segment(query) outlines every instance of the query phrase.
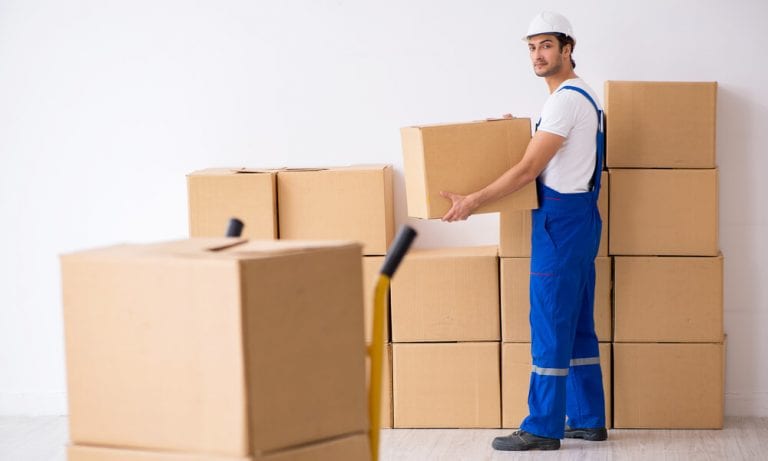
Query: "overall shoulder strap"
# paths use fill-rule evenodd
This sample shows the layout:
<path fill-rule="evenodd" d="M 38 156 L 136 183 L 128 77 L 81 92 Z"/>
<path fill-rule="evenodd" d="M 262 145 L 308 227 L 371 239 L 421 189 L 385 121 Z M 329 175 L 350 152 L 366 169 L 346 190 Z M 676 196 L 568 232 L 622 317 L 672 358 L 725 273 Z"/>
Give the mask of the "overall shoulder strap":
<path fill-rule="evenodd" d="M 598 119 L 598 129 L 601 133 L 604 130 L 603 125 L 603 112 L 598 106 L 596 102 L 589 94 L 589 93 L 582 88 L 569 85 L 561 87 L 559 91 L 566 90 L 570 90 L 575 91 L 583 95 L 593 106 L 597 113 Z"/>
<path fill-rule="evenodd" d="M 603 112 L 598 106 L 594 99 L 582 88 L 569 85 L 565 85 L 557 92 L 564 90 L 570 90 L 575 91 L 581 94 L 592 104 L 596 111 L 598 124 L 596 137 L 597 159 L 592 181 L 594 194 L 596 198 L 601 186 L 601 174 L 603 166 L 605 151 L 605 144 L 604 121 Z"/>

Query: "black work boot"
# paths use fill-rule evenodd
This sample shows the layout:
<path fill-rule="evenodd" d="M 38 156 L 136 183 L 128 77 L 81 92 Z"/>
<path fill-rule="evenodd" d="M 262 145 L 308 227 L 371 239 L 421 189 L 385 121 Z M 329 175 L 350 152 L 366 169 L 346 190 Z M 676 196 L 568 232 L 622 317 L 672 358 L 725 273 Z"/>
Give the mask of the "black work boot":
<path fill-rule="evenodd" d="M 565 428 L 565 438 L 583 439 L 590 441 L 603 441 L 607 439 L 607 431 L 605 427 L 599 428 L 571 428 L 567 425 Z"/>
<path fill-rule="evenodd" d="M 508 451 L 546 450 L 556 450 L 560 448 L 560 440 L 552 438 L 540 437 L 522 430 L 518 430 L 507 436 L 497 437 L 493 439 L 492 447 L 497 450 Z"/>

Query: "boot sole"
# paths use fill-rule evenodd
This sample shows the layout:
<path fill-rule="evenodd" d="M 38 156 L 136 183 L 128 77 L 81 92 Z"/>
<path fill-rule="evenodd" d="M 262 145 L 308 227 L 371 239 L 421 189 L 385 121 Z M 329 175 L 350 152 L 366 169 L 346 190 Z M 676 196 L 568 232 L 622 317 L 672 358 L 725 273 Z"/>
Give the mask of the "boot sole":
<path fill-rule="evenodd" d="M 523 447 L 515 445 L 510 445 L 498 443 L 494 441 L 492 446 L 495 450 L 504 451 L 524 451 L 543 450 L 541 451 L 557 450 L 561 447 L 559 443 L 545 444 L 537 444 L 534 446 Z"/>
<path fill-rule="evenodd" d="M 589 441 L 603 441 L 607 440 L 607 434 L 602 433 L 598 433 L 582 430 L 572 430 L 565 433 L 565 438 L 577 439 L 581 439 Z"/>

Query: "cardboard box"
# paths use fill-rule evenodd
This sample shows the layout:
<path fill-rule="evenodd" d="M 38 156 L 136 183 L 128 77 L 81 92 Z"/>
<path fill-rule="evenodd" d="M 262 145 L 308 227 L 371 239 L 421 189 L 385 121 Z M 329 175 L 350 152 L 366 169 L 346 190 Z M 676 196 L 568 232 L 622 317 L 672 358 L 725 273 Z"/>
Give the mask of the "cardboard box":
<path fill-rule="evenodd" d="M 615 342 L 719 342 L 723 336 L 723 256 L 714 257 L 615 257 Z"/>
<path fill-rule="evenodd" d="M 393 186 L 392 169 L 390 165 L 355 166 L 325 169 L 280 170 L 277 179 L 280 239 L 308 239 L 313 240 L 336 239 L 360 241 L 363 245 L 363 255 L 385 255 L 394 235 Z"/>
<path fill-rule="evenodd" d="M 67 447 L 68 461 L 361 461 L 370 460 L 370 451 L 368 437 L 364 434 L 355 434 L 331 440 L 302 446 L 255 457 L 226 457 L 200 453 L 190 453 L 132 450 L 110 447 L 100 447 L 71 445 Z"/>
<path fill-rule="evenodd" d="M 364 307 L 365 331 L 365 338 L 366 344 L 372 344 L 373 324 L 373 314 L 375 290 L 383 263 L 385 258 L 384 256 L 362 256 L 363 266 L 363 285 Z M 386 313 L 385 332 L 384 337 L 386 342 L 390 342 L 389 329 L 389 296 L 387 296 L 386 305 L 387 312 Z"/>
<path fill-rule="evenodd" d="M 500 428 L 500 407 L 499 342 L 494 342 L 480 343 L 449 343 L 393 344 L 394 427 L 399 428 Z"/>
<path fill-rule="evenodd" d="M 499 251 L 500 257 L 531 257 L 531 235 L 532 229 L 531 210 L 518 211 L 504 212 L 500 214 L 500 242 Z M 609 173 L 603 170 L 601 180 L 602 186 L 598 198 L 598 207 L 603 224 L 600 245 L 598 251 L 598 256 L 608 256 L 608 246 L 609 208 L 608 204 L 609 192 Z"/>
<path fill-rule="evenodd" d="M 404 159 L 405 182 L 408 216 L 420 218 L 440 218 L 450 209 L 451 201 L 440 196 L 441 191 L 468 194 L 481 189 L 491 183 L 521 160 L 531 138 L 530 119 L 521 118 L 451 124 L 430 125 L 401 128 L 401 136 Z M 536 185 L 532 183 L 502 199 L 479 208 L 475 213 L 483 213 L 537 208 Z"/>
<path fill-rule="evenodd" d="M 605 85 L 607 154 L 607 166 L 612 168 L 715 168 L 717 82 L 651 82 L 607 81 Z"/>
<path fill-rule="evenodd" d="M 529 314 L 530 310 L 530 258 L 501 258 L 501 325 L 503 342 L 531 342 Z M 610 341 L 612 332 L 611 279 L 611 257 L 598 257 L 595 261 L 596 274 L 594 316 L 596 333 L 600 341 Z"/>
<path fill-rule="evenodd" d="M 391 294 L 392 337 L 394 342 L 457 341 L 499 341 L 499 267 L 496 247 L 466 247 L 425 250 L 413 250 L 406 256 L 392 281 Z"/>
<path fill-rule="evenodd" d="M 393 404 L 392 377 L 392 344 L 385 345 L 385 351 L 382 374 L 381 418 L 380 423 L 380 428 L 393 428 L 393 413 L 392 408 Z M 369 376 L 370 378 L 370 356 L 366 360 L 366 377 L 368 385 L 370 385 Z M 370 392 L 369 386 L 367 391 Z"/>
<path fill-rule="evenodd" d="M 717 256 L 719 252 L 718 237 L 718 173 L 716 169 L 704 170 L 625 170 L 610 170 L 611 183 L 609 205 L 609 252 L 613 255 L 668 255 L 691 256 Z"/>
<path fill-rule="evenodd" d="M 502 428 L 518 428 L 524 419 L 529 414 L 528 397 L 532 368 L 531 343 L 502 343 Z M 611 428 L 612 401 L 611 368 L 612 364 L 611 353 L 611 343 L 599 343 L 600 362 L 605 399 L 606 417 L 606 427 Z"/>
<path fill-rule="evenodd" d="M 724 400 L 724 343 L 703 344 L 614 343 L 614 428 L 691 429 L 722 428 Z"/>
<path fill-rule="evenodd" d="M 61 257 L 68 385 L 70 436 L 75 444 L 116 446 L 149 450 L 200 452 L 238 457 L 259 454 L 367 429 L 360 244 L 340 242 L 315 242 L 245 241 L 238 239 L 195 239 L 154 245 L 126 245 L 71 254 Z"/>
<path fill-rule="evenodd" d="M 220 168 L 196 171 L 187 175 L 190 237 L 225 237 L 230 218 L 236 217 L 244 223 L 242 236 L 246 238 L 261 239 L 274 239 L 278 236 L 276 206 L 276 171 L 241 168 Z"/>

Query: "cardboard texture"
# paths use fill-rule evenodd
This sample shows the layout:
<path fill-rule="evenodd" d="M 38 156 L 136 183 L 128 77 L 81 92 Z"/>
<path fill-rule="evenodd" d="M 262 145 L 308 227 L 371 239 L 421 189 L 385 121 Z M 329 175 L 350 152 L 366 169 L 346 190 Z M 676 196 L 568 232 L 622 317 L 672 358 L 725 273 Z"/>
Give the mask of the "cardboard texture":
<path fill-rule="evenodd" d="M 404 259 L 392 281 L 391 294 L 392 337 L 394 342 L 459 341 L 499 341 L 499 274 L 497 247 L 466 247 L 427 250 L 412 250 Z"/>
<path fill-rule="evenodd" d="M 502 343 L 502 428 L 518 428 L 524 419 L 529 414 L 528 403 L 528 396 L 532 366 L 531 349 L 531 343 Z M 601 371 L 603 378 L 603 386 L 605 398 L 607 428 L 611 428 L 612 400 L 612 372 L 611 343 L 600 343 L 599 347 Z"/>
<path fill-rule="evenodd" d="M 530 118 L 518 118 L 489 121 L 407 127 L 401 129 L 408 216 L 419 218 L 440 218 L 450 209 L 451 201 L 440 196 L 441 191 L 468 194 L 481 189 L 491 183 L 521 160 L 531 138 Z M 502 199 L 479 208 L 475 213 L 483 213 L 537 208 L 536 185 L 532 183 Z"/>
<path fill-rule="evenodd" d="M 500 257 L 531 257 L 531 235 L 532 229 L 531 210 L 518 211 L 504 212 L 500 214 L 500 242 L 499 251 Z M 598 256 L 608 256 L 608 246 L 609 208 L 608 204 L 609 194 L 609 173 L 603 170 L 601 180 L 602 186 L 598 198 L 598 207 L 603 224 L 600 245 L 598 251 Z"/>
<path fill-rule="evenodd" d="M 362 258 L 363 264 L 363 284 L 364 306 L 365 332 L 365 338 L 366 344 L 372 344 L 373 324 L 374 295 L 375 289 L 385 257 L 383 256 L 365 256 Z M 387 296 L 386 305 L 386 313 L 385 332 L 384 337 L 386 342 L 390 342 L 389 327 L 389 296 Z"/>
<path fill-rule="evenodd" d="M 189 221 L 190 237 L 221 237 L 225 235 L 230 217 L 236 217 L 244 223 L 242 237 L 257 239 L 274 239 L 278 237 L 276 206 L 276 171 L 250 169 L 219 168 L 196 171 L 187 175 Z"/>
<path fill-rule="evenodd" d="M 198 452 L 243 457 L 366 430 L 365 356 L 360 246 L 354 243 L 257 241 L 245 243 L 240 239 L 195 239 L 154 245 L 126 245 L 65 255 L 61 258 L 71 440 L 76 444 L 116 446 L 149 450 Z"/>
<path fill-rule="evenodd" d="M 529 317 L 530 309 L 530 292 L 529 288 L 530 270 L 530 258 L 500 258 L 501 299 L 501 325 L 503 342 L 531 342 Z M 596 276 L 594 312 L 595 328 L 599 341 L 611 341 L 612 331 L 612 309 L 611 298 L 612 278 L 611 257 L 597 257 L 595 261 Z"/>
<path fill-rule="evenodd" d="M 385 255 L 394 235 L 393 186 L 392 169 L 391 165 L 373 165 L 324 169 L 284 170 L 279 171 L 277 180 L 280 239 L 336 239 L 357 241 L 363 243 L 363 255 Z"/>
<path fill-rule="evenodd" d="M 500 407 L 499 342 L 481 343 L 447 343 L 393 344 L 394 412 L 394 428 L 500 428 Z"/>
<path fill-rule="evenodd" d="M 607 154 L 607 166 L 612 168 L 715 168 L 717 82 L 653 82 L 607 81 L 605 85 Z"/>
<path fill-rule="evenodd" d="M 609 253 L 613 255 L 668 255 L 691 256 L 717 256 L 719 252 L 718 235 L 718 173 L 716 169 L 702 170 L 671 170 L 619 169 L 610 171 Z"/>
<path fill-rule="evenodd" d="M 615 257 L 615 342 L 719 342 L 723 336 L 723 255 L 716 257 Z"/>
<path fill-rule="evenodd" d="M 382 378 L 381 416 L 380 425 L 381 428 L 393 428 L 393 413 L 392 408 L 393 404 L 392 377 L 392 344 L 387 344 L 385 349 Z M 370 357 L 366 357 L 366 379 L 369 387 L 370 367 Z M 367 387 L 369 393 L 371 388 Z"/>
<path fill-rule="evenodd" d="M 724 401 L 724 343 L 699 344 L 663 343 L 614 343 L 614 428 L 689 429 L 722 428 Z"/>
<path fill-rule="evenodd" d="M 368 437 L 364 434 L 356 434 L 327 441 L 306 445 L 256 457 L 225 457 L 199 453 L 179 453 L 154 451 L 132 450 L 110 447 L 97 447 L 72 445 L 67 447 L 68 461 L 365 461 L 370 459 L 370 453 Z"/>

